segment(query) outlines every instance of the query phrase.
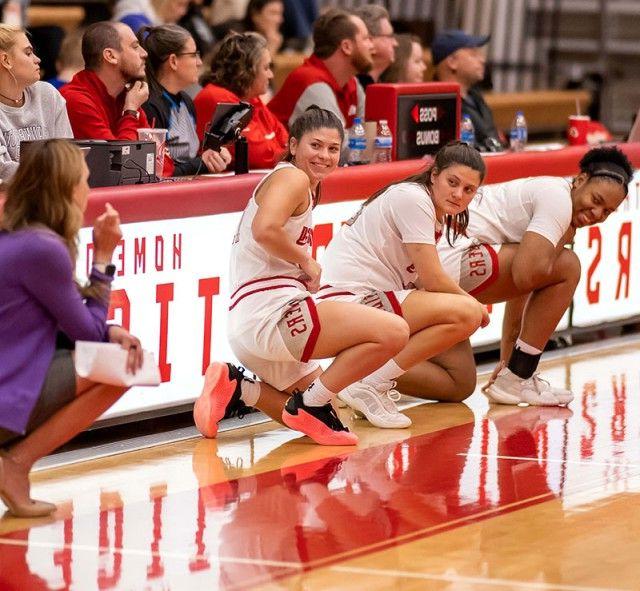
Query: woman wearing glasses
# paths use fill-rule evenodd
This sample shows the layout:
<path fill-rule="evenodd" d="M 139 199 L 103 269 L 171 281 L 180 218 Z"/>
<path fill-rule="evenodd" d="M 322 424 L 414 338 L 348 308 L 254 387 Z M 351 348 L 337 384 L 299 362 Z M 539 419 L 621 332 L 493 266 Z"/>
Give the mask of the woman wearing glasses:
<path fill-rule="evenodd" d="M 144 27 L 140 30 L 139 37 L 144 48 L 148 54 L 146 61 L 146 73 L 149 86 L 149 100 L 142 106 L 152 127 L 168 129 L 167 146 L 175 165 L 173 176 L 192 175 L 202 171 L 214 173 L 224 171 L 232 157 L 226 148 L 222 148 L 220 152 L 208 149 L 198 156 L 200 144 L 196 130 L 196 117 L 194 103 L 184 90 L 197 82 L 199 72 L 202 62 L 194 40 L 186 30 L 176 25 L 164 25 L 156 27 Z"/>
<path fill-rule="evenodd" d="M 202 139 L 204 132 L 211 120 L 218 103 L 236 103 L 242 100 L 253 105 L 253 114 L 249 125 L 243 130 L 242 135 L 247 138 L 249 157 L 249 167 L 253 169 L 273 168 L 286 151 L 288 136 L 286 129 L 261 100 L 261 96 L 267 92 L 273 75 L 271 68 L 271 57 L 265 38 L 256 33 L 230 33 L 214 50 L 211 60 L 211 71 L 202 78 L 203 88 L 194 100 L 196 109 L 198 138 Z"/>

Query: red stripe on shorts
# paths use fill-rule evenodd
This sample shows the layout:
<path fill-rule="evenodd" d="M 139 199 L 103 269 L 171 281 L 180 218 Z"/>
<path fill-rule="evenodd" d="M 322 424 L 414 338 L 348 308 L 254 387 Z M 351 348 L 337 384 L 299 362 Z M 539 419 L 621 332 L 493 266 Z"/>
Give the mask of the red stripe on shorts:
<path fill-rule="evenodd" d="M 290 276 L 271 276 L 273 277 L 268 277 L 256 279 L 245 283 L 241 285 L 232 293 L 230 297 L 231 299 L 242 289 L 248 286 L 259 282 L 270 281 L 276 279 L 283 279 L 292 280 L 300 283 L 306 290 L 306 285 L 303 281 L 298 278 Z"/>
<path fill-rule="evenodd" d="M 356 295 L 351 292 L 345 291 L 341 291 L 337 292 L 334 292 L 327 294 L 315 297 L 320 300 L 336 296 L 345 295 Z"/>
<path fill-rule="evenodd" d="M 315 303 L 311 297 L 306 297 L 304 301 L 306 301 L 313 325 L 308 339 L 302 354 L 300 361 L 305 363 L 309 361 L 318 339 L 320 332 L 320 324 Z"/>
<path fill-rule="evenodd" d="M 270 286 L 257 289 L 247 292 L 242 295 L 229 307 L 229 311 L 233 310 L 233 309 L 241 300 L 250 295 L 261 292 L 266 291 L 282 288 L 298 288 L 298 285 L 288 284 L 279 284 L 281 285 Z"/>
<path fill-rule="evenodd" d="M 386 291 L 382 293 L 384 293 L 389 300 L 395 314 L 401 317 L 403 317 L 401 306 L 394 292 L 392 291 Z"/>

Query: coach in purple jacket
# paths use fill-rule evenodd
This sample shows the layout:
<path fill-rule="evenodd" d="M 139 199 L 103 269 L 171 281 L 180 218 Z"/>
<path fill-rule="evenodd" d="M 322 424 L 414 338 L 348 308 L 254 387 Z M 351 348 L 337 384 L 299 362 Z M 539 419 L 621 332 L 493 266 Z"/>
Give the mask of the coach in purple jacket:
<path fill-rule="evenodd" d="M 33 143 L 22 155 L 19 167 L 8 187 L 0 227 L 0 497 L 14 516 L 31 517 L 48 515 L 57 509 L 55 505 L 30 499 L 29 473 L 34 463 L 84 429 L 120 398 L 126 389 L 92 382 L 76 377 L 71 350 L 56 348 L 56 336 L 62 332 L 68 340 L 112 341 L 129 350 L 128 370 L 134 372 L 143 360 L 139 341 L 122 328 L 106 325 L 111 282 L 113 277 L 112 254 L 121 237 L 118 214 L 109 204 L 96 221 L 94 228 L 94 264 L 87 287 L 79 287 L 74 272 L 77 255 L 77 235 L 81 226 L 89 192 L 87 167 L 80 149 L 65 140 L 47 140 Z"/>

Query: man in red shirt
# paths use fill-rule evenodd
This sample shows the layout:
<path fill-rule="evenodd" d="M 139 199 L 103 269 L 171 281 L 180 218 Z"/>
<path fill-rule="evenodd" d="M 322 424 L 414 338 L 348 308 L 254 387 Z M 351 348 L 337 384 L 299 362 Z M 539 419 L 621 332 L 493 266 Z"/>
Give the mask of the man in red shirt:
<path fill-rule="evenodd" d="M 314 45 L 314 53 L 289 75 L 281 88 L 267 106 L 280 120 L 287 127 L 312 104 L 333 111 L 340 119 L 346 128 L 350 128 L 356 116 L 364 117 L 364 93 L 357 83 L 355 74 L 367 72 L 372 66 L 372 41 L 366 26 L 361 18 L 339 9 L 330 9 L 316 20 L 313 33 Z"/>
<path fill-rule="evenodd" d="M 132 140 L 137 140 L 137 128 L 150 127 L 141 105 L 148 99 L 148 86 L 144 80 L 146 51 L 142 48 L 132 30 L 126 24 L 103 21 L 89 26 L 82 38 L 82 53 L 86 67 L 74 76 L 70 83 L 62 87 L 61 93 L 66 100 L 70 122 L 76 139 Z"/>

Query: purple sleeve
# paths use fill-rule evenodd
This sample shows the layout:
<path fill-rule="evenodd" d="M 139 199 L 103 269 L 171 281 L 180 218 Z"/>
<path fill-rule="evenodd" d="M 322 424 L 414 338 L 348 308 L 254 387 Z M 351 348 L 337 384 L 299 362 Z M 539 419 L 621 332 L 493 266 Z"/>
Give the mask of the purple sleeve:
<path fill-rule="evenodd" d="M 58 322 L 58 328 L 72 340 L 99 341 L 106 341 L 107 329 L 106 321 L 108 310 L 108 302 L 90 298 L 84 302 L 74 282 L 71 259 L 64 244 L 54 236 L 38 236 L 23 250 L 22 281 L 26 289 Z M 90 277 L 91 280 L 111 284 L 112 278 L 93 270 Z"/>

